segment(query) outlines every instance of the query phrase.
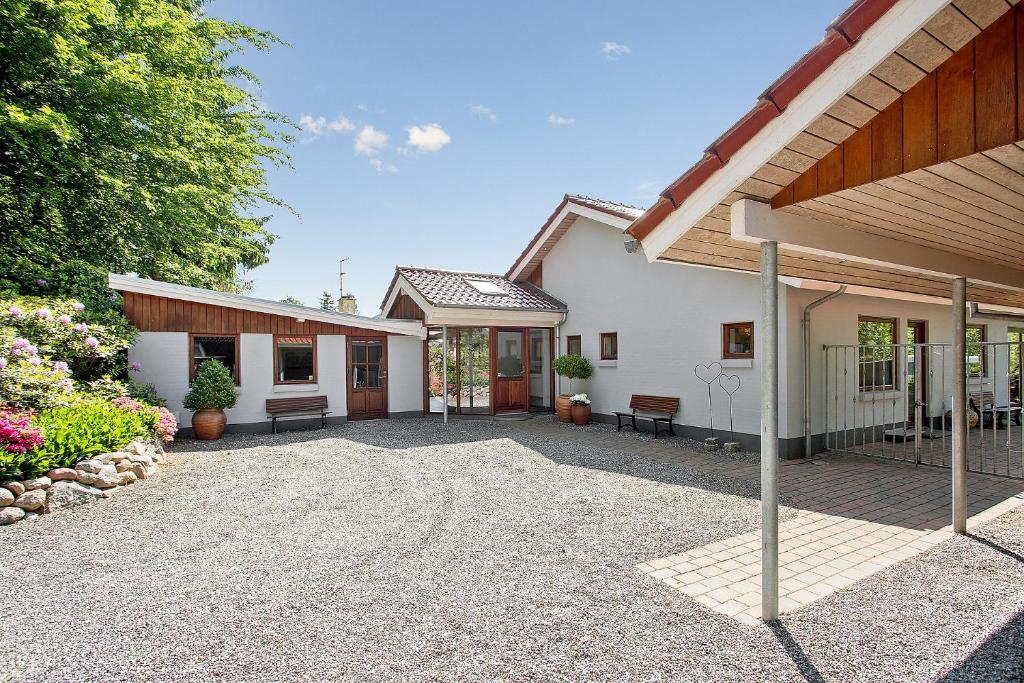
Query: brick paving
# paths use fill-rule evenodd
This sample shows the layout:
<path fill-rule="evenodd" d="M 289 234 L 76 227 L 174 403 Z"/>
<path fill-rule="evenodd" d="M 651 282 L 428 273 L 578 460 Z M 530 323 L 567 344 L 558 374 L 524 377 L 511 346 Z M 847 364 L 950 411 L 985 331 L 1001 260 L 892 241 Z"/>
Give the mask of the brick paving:
<path fill-rule="evenodd" d="M 800 511 L 798 515 L 780 523 L 780 612 L 791 612 L 924 551 L 951 537 L 951 472 L 945 468 L 923 467 L 845 454 L 807 460 L 785 461 L 780 469 L 780 495 L 783 505 Z M 759 623 L 761 592 L 761 559 L 760 528 L 666 557 L 653 558 L 636 566 L 639 570 L 710 609 L 746 624 Z M 580 432 L 579 439 L 607 449 L 610 438 L 624 441 L 613 446 L 645 457 L 673 459 L 726 477 L 759 482 L 759 464 L 750 460 L 731 459 L 720 454 L 692 452 L 664 438 L 654 442 L 600 429 Z M 987 521 L 1024 504 L 1024 481 L 974 474 L 967 476 L 969 527 Z M 536 420 L 525 423 L 523 429 L 544 431 L 560 428 L 557 424 Z"/>

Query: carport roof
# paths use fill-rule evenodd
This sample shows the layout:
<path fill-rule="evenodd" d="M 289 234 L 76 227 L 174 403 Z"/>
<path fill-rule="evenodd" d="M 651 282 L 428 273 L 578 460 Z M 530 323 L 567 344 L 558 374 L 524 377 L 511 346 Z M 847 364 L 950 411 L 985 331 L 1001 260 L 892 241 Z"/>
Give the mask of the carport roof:
<path fill-rule="evenodd" d="M 833 226 L 891 240 L 896 247 L 877 259 L 856 258 L 858 252 L 837 239 L 817 250 L 783 236 L 770 238 L 780 243 L 779 266 L 781 275 L 949 298 L 951 270 L 937 267 L 908 268 L 904 254 L 925 248 L 936 254 L 1018 267 L 1013 251 L 1024 232 L 1022 183 L 1023 167 L 1014 148 L 1024 130 L 1024 86 L 1008 68 L 1023 45 L 1024 20 L 1015 0 L 858 0 L 827 29 L 824 39 L 763 93 L 753 109 L 712 144 L 699 162 L 663 191 L 660 200 L 631 225 L 628 232 L 642 240 L 647 258 L 753 271 L 758 269 L 757 239 L 736 229 L 734 208 L 742 200 L 771 203 L 781 224 L 790 225 L 792 214 L 814 215 L 821 236 L 833 235 Z M 972 275 L 978 267 L 953 274 L 971 277 L 970 298 L 987 303 L 1024 304 L 1024 294 L 1013 272 L 994 281 Z M 968 54 L 967 90 L 951 94 L 956 61 Z M 943 101 L 958 102 L 967 119 L 941 118 Z M 946 146 L 951 132 L 964 133 L 964 151 Z M 1001 129 L 1007 92 L 1011 93 L 1004 136 Z M 899 133 L 916 135 L 905 147 Z"/>

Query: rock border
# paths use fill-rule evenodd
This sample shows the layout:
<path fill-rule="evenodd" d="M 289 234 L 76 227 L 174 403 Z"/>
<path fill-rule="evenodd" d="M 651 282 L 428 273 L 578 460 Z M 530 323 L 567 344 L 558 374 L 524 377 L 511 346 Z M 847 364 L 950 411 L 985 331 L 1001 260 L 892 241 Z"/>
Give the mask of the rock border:
<path fill-rule="evenodd" d="M 149 479 L 157 473 L 158 465 L 166 461 L 166 456 L 160 439 L 139 439 L 115 452 L 101 454 L 79 462 L 72 468 L 55 468 L 42 477 L 20 481 L 11 481 L 0 485 L 0 526 L 9 525 L 22 520 L 33 521 L 41 515 L 111 497 L 120 489 L 142 479 Z"/>

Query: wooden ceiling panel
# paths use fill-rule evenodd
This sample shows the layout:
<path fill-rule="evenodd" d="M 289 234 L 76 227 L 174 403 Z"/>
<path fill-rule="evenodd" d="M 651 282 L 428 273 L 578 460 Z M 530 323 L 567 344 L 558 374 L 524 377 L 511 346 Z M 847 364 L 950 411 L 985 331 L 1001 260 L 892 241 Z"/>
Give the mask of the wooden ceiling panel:
<path fill-rule="evenodd" d="M 905 92 L 923 78 L 926 72 L 912 62 L 897 54 L 892 54 L 871 72 L 878 78 L 899 91 Z"/>
<path fill-rule="evenodd" d="M 925 25 L 924 30 L 930 35 L 935 37 L 953 51 L 959 50 L 980 32 L 979 28 L 960 11 L 951 5 L 942 10 Z"/>
<path fill-rule="evenodd" d="M 927 72 L 933 71 L 953 53 L 951 49 L 932 35 L 924 31 L 919 31 L 899 48 L 898 53 L 921 69 Z"/>
<path fill-rule="evenodd" d="M 981 29 L 985 29 L 1008 10 L 1011 5 L 1005 0 L 954 0 L 953 4 L 968 18 Z"/>
<path fill-rule="evenodd" d="M 901 92 L 871 74 L 862 79 L 850 90 L 849 95 L 879 111 L 887 107 L 899 97 Z"/>

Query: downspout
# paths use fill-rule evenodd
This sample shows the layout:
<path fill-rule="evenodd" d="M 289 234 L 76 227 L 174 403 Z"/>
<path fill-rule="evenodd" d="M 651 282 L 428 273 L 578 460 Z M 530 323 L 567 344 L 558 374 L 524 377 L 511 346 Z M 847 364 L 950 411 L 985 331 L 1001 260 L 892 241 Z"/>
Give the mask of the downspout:
<path fill-rule="evenodd" d="M 804 448 L 805 458 L 810 459 L 812 454 L 811 401 L 811 355 L 810 351 L 811 339 L 811 322 L 810 315 L 812 310 L 844 294 L 847 290 L 847 285 L 842 285 L 839 289 L 809 303 L 803 310 L 802 326 L 803 338 L 802 357 L 803 365 L 803 408 Z"/>
<path fill-rule="evenodd" d="M 556 322 L 554 328 L 554 358 L 551 359 L 552 365 L 551 372 L 554 373 L 554 360 L 559 357 L 560 351 L 560 328 L 563 323 L 561 322 Z M 557 397 L 560 393 L 561 384 L 559 375 L 555 374 L 555 396 Z M 552 397 L 552 402 L 554 402 L 554 397 Z"/>

